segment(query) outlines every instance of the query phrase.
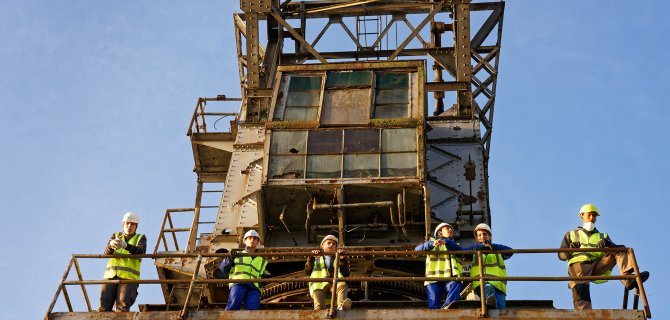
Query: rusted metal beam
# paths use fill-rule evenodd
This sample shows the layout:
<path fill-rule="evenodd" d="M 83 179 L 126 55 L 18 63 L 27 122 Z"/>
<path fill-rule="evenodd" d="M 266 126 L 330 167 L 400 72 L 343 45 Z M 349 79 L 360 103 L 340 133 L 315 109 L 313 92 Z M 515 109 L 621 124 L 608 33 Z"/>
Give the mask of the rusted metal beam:
<path fill-rule="evenodd" d="M 309 53 L 310 53 L 317 59 L 323 63 L 327 63 L 327 60 L 324 59 L 303 37 L 284 20 L 281 13 L 274 7 L 270 13 L 294 38 L 304 46 Z"/>
<path fill-rule="evenodd" d="M 454 81 L 452 82 L 428 82 L 424 84 L 424 91 L 428 92 L 451 91 L 464 91 L 468 90 L 469 86 L 468 82 L 462 82 Z"/>

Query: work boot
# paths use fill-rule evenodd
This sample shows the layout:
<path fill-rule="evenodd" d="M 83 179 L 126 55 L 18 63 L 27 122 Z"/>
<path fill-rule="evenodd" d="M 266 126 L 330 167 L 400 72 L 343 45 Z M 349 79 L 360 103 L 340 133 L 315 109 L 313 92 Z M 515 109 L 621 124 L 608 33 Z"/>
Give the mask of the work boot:
<path fill-rule="evenodd" d="M 488 308 L 496 308 L 497 304 L 497 300 L 495 295 L 493 294 L 486 297 L 486 304 Z"/>
<path fill-rule="evenodd" d="M 352 305 L 351 299 L 347 298 L 342 302 L 342 303 L 338 309 L 339 310 L 347 310 L 351 309 L 351 305 Z"/>
<path fill-rule="evenodd" d="M 632 290 L 637 288 L 637 283 L 636 279 L 631 279 L 629 280 L 625 280 L 624 283 L 626 289 L 628 290 Z M 643 283 L 648 279 L 650 274 L 649 273 L 648 271 L 644 271 L 640 273 L 641 278 L 641 282 Z"/>

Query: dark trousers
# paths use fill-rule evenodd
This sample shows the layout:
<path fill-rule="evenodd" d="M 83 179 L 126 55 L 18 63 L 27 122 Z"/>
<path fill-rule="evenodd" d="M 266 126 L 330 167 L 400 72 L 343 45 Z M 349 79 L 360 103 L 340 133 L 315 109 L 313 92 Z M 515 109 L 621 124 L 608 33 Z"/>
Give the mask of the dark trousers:
<path fill-rule="evenodd" d="M 113 306 L 116 304 L 116 311 L 122 311 L 127 312 L 137 299 L 139 284 L 103 284 L 101 288 L 100 307 L 97 311 L 112 311 Z M 106 280 L 124 280 L 116 276 L 114 278 Z"/>

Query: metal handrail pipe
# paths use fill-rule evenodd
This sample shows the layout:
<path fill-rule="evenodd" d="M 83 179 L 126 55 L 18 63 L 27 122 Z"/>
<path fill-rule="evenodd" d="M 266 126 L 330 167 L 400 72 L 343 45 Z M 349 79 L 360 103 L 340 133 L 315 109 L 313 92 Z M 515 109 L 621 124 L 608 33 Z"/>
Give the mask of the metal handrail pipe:
<path fill-rule="evenodd" d="M 133 255 L 134 258 L 174 258 L 178 257 L 195 258 L 201 255 L 204 257 L 220 257 L 243 256 L 262 256 L 266 257 L 297 256 L 303 257 L 314 256 L 319 256 L 324 253 L 313 253 L 310 251 L 302 252 L 266 252 L 244 253 L 214 253 L 192 254 L 183 253 L 177 254 L 153 254 Z M 508 253 L 547 253 L 570 252 L 623 252 L 629 249 L 625 247 L 617 248 L 576 248 L 554 249 L 525 249 L 497 250 L 492 252 L 503 254 Z M 422 255 L 434 255 L 445 254 L 444 252 L 432 251 L 399 250 L 381 251 L 348 251 L 344 250 L 344 255 L 349 256 L 378 256 L 401 255 L 407 256 Z M 127 258 L 127 255 L 81 254 L 72 254 L 76 258 L 115 258 L 122 257 Z M 457 255 L 473 255 L 480 251 L 484 253 L 492 251 L 488 250 L 463 250 L 461 251 L 448 251 L 448 254 Z M 313 248 L 307 248 L 303 250 L 310 250 Z"/>
<path fill-rule="evenodd" d="M 199 278 L 194 280 L 186 279 L 158 279 L 136 280 L 73 280 L 63 281 L 63 285 L 84 285 L 107 284 L 128 284 L 132 283 L 145 284 L 188 284 L 192 282 L 197 283 L 209 284 L 228 283 L 266 283 L 289 282 L 298 282 L 302 283 L 313 282 L 323 282 L 332 281 L 334 278 L 312 278 L 308 277 L 298 278 L 285 278 L 238 279 L 207 279 Z M 553 282 L 558 281 L 570 281 L 619 280 L 625 280 L 636 279 L 636 275 L 621 275 L 619 276 L 578 276 L 574 277 L 564 276 L 557 277 L 551 276 L 511 276 L 505 277 L 483 276 L 483 281 L 549 281 Z M 415 282 L 440 280 L 441 281 L 477 281 L 481 277 L 435 277 L 401 276 L 396 277 L 390 276 L 384 276 L 380 277 L 372 276 L 366 276 L 362 277 L 344 277 L 338 278 L 338 281 L 345 282 L 374 282 L 397 281 L 417 281 Z"/>

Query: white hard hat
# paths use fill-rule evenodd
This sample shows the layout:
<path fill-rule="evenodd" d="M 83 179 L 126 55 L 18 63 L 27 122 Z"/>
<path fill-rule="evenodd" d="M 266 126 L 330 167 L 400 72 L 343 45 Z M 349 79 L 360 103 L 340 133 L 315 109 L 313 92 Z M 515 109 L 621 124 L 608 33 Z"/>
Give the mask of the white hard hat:
<path fill-rule="evenodd" d="M 437 238 L 437 234 L 442 228 L 446 226 L 452 229 L 453 231 L 453 227 L 450 224 L 446 223 L 442 222 L 444 223 L 441 223 L 435 228 L 434 233 L 434 237 Z M 446 237 L 446 235 L 442 235 L 445 237 Z"/>
<path fill-rule="evenodd" d="M 122 220 L 122 222 L 128 222 L 139 223 L 139 221 L 140 219 L 138 214 L 134 212 L 130 211 L 132 212 L 127 212 L 124 216 Z"/>
<path fill-rule="evenodd" d="M 248 237 L 255 237 L 260 239 L 258 232 L 252 229 L 248 231 L 247 231 L 244 236 L 243 239 L 244 240 Z"/>
<path fill-rule="evenodd" d="M 492 232 L 490 227 L 486 224 L 485 223 L 481 223 L 477 225 L 473 231 L 474 235 L 476 236 L 477 229 L 478 230 L 484 230 L 488 231 L 491 236 L 492 236 Z"/>
<path fill-rule="evenodd" d="M 336 242 L 336 243 L 340 243 L 339 242 L 338 238 L 332 235 L 328 235 L 324 237 L 321 242 L 320 246 L 322 246 L 325 241 L 328 240 L 332 240 Z"/>

